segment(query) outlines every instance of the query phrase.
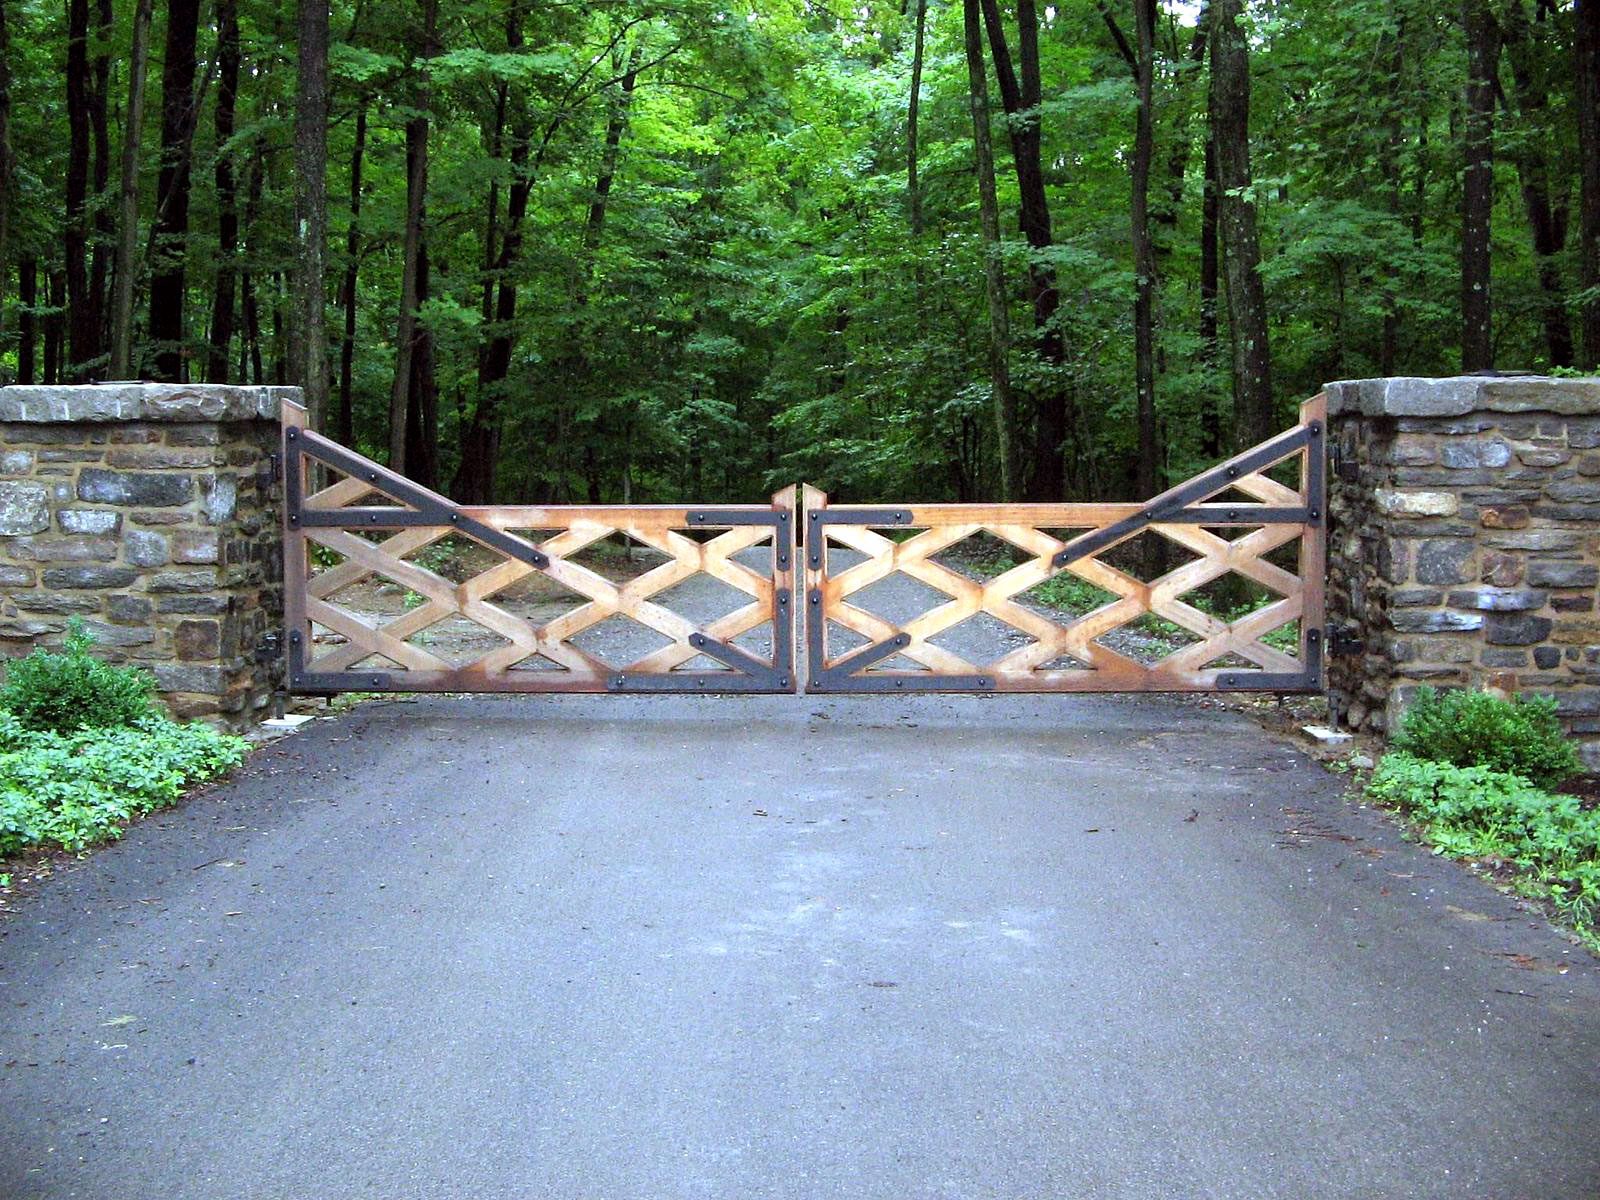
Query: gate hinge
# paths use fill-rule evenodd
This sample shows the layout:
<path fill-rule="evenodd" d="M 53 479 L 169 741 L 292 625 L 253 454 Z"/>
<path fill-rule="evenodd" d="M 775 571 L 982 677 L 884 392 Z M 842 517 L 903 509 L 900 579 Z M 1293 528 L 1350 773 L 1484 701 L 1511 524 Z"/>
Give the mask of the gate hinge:
<path fill-rule="evenodd" d="M 1365 648 L 1364 641 L 1357 628 L 1345 626 L 1329 626 L 1325 641 L 1326 651 L 1332 657 L 1351 657 L 1364 653 Z"/>
<path fill-rule="evenodd" d="M 1331 467 L 1335 477 L 1345 482 L 1356 482 L 1359 477 L 1359 463 L 1344 453 L 1341 445 L 1336 442 L 1330 448 Z"/>
<path fill-rule="evenodd" d="M 255 646 L 255 657 L 258 662 L 263 663 L 269 662 L 281 657 L 283 652 L 282 635 L 281 630 L 267 630 L 258 636 Z"/>

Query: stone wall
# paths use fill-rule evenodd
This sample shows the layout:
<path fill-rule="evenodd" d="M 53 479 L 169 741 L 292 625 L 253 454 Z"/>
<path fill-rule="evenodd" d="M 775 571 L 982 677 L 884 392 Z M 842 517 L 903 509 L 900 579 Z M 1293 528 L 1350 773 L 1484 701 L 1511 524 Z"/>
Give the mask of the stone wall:
<path fill-rule="evenodd" d="M 1600 381 L 1531 377 L 1355 380 L 1328 385 L 1331 465 L 1328 624 L 1349 629 L 1364 642 L 1362 653 L 1329 657 L 1330 696 L 1352 728 L 1379 731 L 1388 728 L 1419 685 L 1467 685 L 1554 695 L 1568 729 L 1585 742 L 1586 757 L 1600 766 L 1600 620 L 1595 612 L 1600 573 Z"/>
<path fill-rule="evenodd" d="M 281 624 L 281 549 L 272 456 L 278 448 L 278 394 L 298 395 L 298 389 L 196 385 L 110 384 L 66 387 L 0 388 L 0 656 L 22 655 L 36 645 L 58 643 L 71 616 L 82 617 L 106 658 L 149 666 L 169 707 L 178 714 L 246 723 L 267 703 L 281 667 L 257 660 L 258 637 Z"/>

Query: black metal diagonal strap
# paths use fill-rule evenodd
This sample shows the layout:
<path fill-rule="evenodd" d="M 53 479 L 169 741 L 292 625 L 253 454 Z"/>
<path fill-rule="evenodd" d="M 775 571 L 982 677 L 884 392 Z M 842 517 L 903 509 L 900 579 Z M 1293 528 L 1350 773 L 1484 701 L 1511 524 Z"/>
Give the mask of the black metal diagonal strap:
<path fill-rule="evenodd" d="M 1152 524 L 1216 522 L 1216 514 L 1189 509 L 1241 477 L 1257 471 L 1308 447 L 1308 457 L 1314 472 L 1306 476 L 1311 501 L 1305 509 L 1234 506 L 1240 520 L 1255 524 L 1319 524 L 1323 515 L 1319 484 L 1321 480 L 1321 424 L 1314 421 L 1272 439 L 1152 499 L 1139 513 L 1069 541 L 1051 560 L 1057 569 L 1099 553 Z"/>
<path fill-rule="evenodd" d="M 286 431 L 286 478 L 292 483 L 288 519 L 291 527 L 394 528 L 413 526 L 447 526 L 507 556 L 537 568 L 549 567 L 550 557 L 526 540 L 466 515 L 445 498 L 314 433 L 291 428 Z M 368 483 L 399 503 L 409 505 L 412 511 L 381 508 L 305 509 L 298 490 L 300 453 Z"/>
<path fill-rule="evenodd" d="M 607 690 L 614 692 L 749 691 L 789 692 L 793 685 L 793 645 L 788 633 L 790 596 L 788 589 L 777 589 L 774 599 L 774 660 L 770 665 L 736 646 L 701 633 L 692 634 L 688 643 L 698 651 L 730 668 L 730 672 L 669 672 L 665 674 L 643 674 L 620 671 L 607 678 Z"/>
<path fill-rule="evenodd" d="M 826 623 L 821 589 L 812 589 L 806 623 L 809 667 L 807 691 L 866 692 L 910 690 L 943 691 L 986 691 L 994 689 L 993 677 L 985 675 L 966 675 L 862 674 L 870 667 L 911 645 L 911 635 L 902 632 L 883 641 L 860 647 L 831 666 L 825 664 L 824 627 Z"/>

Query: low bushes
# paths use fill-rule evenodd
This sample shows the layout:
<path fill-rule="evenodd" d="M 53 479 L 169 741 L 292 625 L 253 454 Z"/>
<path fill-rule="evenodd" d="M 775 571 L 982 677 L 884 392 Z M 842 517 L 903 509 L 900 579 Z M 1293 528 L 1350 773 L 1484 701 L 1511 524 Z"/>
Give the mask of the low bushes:
<path fill-rule="evenodd" d="M 82 849 L 92 843 L 118 836 L 128 820 L 178 800 L 186 788 L 236 766 L 245 757 L 246 742 L 201 724 L 178 724 L 160 713 L 152 705 L 152 685 L 144 673 L 99 662 L 89 652 L 93 639 L 75 622 L 62 653 L 38 651 L 10 665 L 0 696 L 0 856 L 36 848 Z"/>
<path fill-rule="evenodd" d="M 1577 797 L 1548 791 L 1582 769 L 1575 750 L 1562 734 L 1550 702 L 1529 699 L 1510 702 L 1482 692 L 1434 693 L 1429 689 L 1412 704 L 1368 784 L 1369 797 L 1402 810 L 1417 823 L 1425 839 L 1440 853 L 1483 861 L 1509 873 L 1521 892 L 1552 901 L 1592 941 L 1600 908 L 1600 811 L 1585 807 Z"/>
<path fill-rule="evenodd" d="M 1486 692 L 1461 690 L 1441 692 L 1425 687 L 1403 716 L 1401 728 L 1391 740 L 1391 748 L 1418 757 L 1460 766 L 1481 766 L 1522 776 L 1541 786 L 1552 787 L 1581 772 L 1583 766 L 1574 746 L 1568 741 L 1557 719 L 1554 700 L 1546 697 L 1519 697 L 1510 702 Z"/>

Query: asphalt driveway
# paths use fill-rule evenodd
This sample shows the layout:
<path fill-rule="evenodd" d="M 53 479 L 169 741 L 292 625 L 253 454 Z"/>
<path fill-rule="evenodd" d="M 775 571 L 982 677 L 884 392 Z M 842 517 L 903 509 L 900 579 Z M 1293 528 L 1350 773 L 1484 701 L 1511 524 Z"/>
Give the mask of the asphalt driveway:
<path fill-rule="evenodd" d="M 1399 840 L 1382 819 L 1341 797 L 1343 783 L 1241 717 L 1186 701 L 1116 697 L 608 697 L 425 699 L 367 706 L 260 751 L 235 781 L 156 818 L 28 896 L 0 924 L 0 1196 L 66 1198 L 733 1198 L 1466 1197 L 1577 1200 L 1600 1190 L 1600 975 L 1593 960 L 1467 873 Z"/>

